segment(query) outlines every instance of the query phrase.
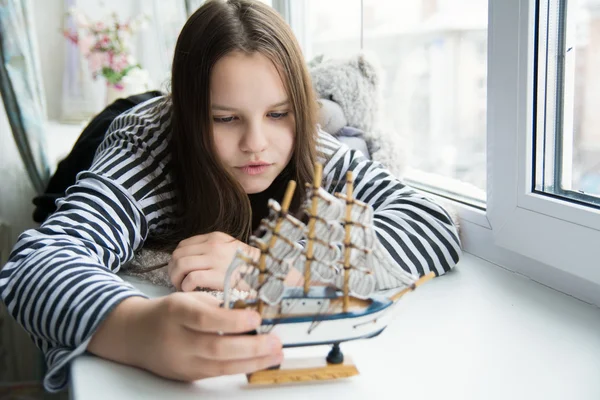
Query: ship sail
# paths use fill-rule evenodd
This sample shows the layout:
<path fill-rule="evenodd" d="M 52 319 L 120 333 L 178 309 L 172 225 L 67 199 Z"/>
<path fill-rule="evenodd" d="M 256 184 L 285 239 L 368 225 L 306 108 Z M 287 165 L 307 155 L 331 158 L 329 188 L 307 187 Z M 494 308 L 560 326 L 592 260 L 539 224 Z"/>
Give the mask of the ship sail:
<path fill-rule="evenodd" d="M 368 226 L 372 226 L 373 220 L 373 210 L 371 206 L 365 203 L 355 199 L 353 199 L 352 202 L 351 221 L 355 224 L 359 224 Z"/>
<path fill-rule="evenodd" d="M 314 257 L 310 265 L 311 271 L 311 275 L 314 276 L 314 280 L 320 281 L 326 283 L 333 282 L 335 278 L 339 275 L 339 269 L 336 265 L 337 259 L 339 258 L 340 250 L 336 246 L 335 251 L 338 254 L 336 258 L 330 261 L 326 261 Z M 306 262 L 306 256 L 303 254 L 293 261 L 292 267 L 299 271 L 303 275 Z"/>
<path fill-rule="evenodd" d="M 402 288 L 413 285 L 418 278 L 400 268 L 387 252 L 377 237 L 374 225 L 372 206 L 352 198 L 348 203 L 346 195 L 338 194 L 338 198 L 350 207 L 350 220 L 345 222 L 350 224 L 349 235 L 350 248 L 348 287 L 348 293 L 359 298 L 364 298 L 368 297 L 378 290 L 397 288 Z M 335 285 L 341 290 L 344 286 L 344 277 L 341 275 L 335 278 Z"/>
<path fill-rule="evenodd" d="M 267 255 L 269 257 L 280 262 L 288 260 L 294 260 L 302 253 L 303 249 L 299 244 L 290 241 L 284 238 L 279 239 L 270 249 Z M 270 242 L 271 235 L 269 235 L 268 240 L 254 236 L 251 236 L 250 241 L 253 246 L 260 248 L 265 248 Z"/>
<path fill-rule="evenodd" d="M 257 292 L 258 298 L 270 305 L 277 305 L 281 301 L 285 288 L 283 282 L 289 270 L 288 263 L 268 257 L 267 262 L 269 269 L 264 281 L 261 285 L 259 279 L 260 271 L 254 261 L 249 258 L 242 250 L 238 249 L 226 273 L 224 293 L 226 304 L 228 304 L 228 298 L 232 279 L 237 275 L 251 288 Z"/>
<path fill-rule="evenodd" d="M 365 299 L 372 295 L 375 290 L 376 284 L 375 279 L 372 274 L 368 271 L 352 268 L 349 273 L 349 282 L 348 284 L 349 294 L 358 298 Z M 338 288 L 342 289 L 344 284 L 344 275 L 337 275 L 335 284 Z"/>
<path fill-rule="evenodd" d="M 339 222 L 330 221 L 326 221 L 317 219 L 315 225 L 315 239 L 322 242 L 329 243 L 341 243 L 344 237 L 344 230 L 342 226 Z"/>
<path fill-rule="evenodd" d="M 270 211 L 269 216 L 262 220 L 256 235 L 251 236 L 250 241 L 251 245 L 263 250 L 261 258 L 266 268 L 262 274 L 258 262 L 252 259 L 242 251 L 238 249 L 235 256 L 226 273 L 226 281 L 225 293 L 227 296 L 232 277 L 237 275 L 251 288 L 256 291 L 259 299 L 270 305 L 276 305 L 281 301 L 285 288 L 283 281 L 289 273 L 290 264 L 301 255 L 303 248 L 297 242 L 305 236 L 305 224 L 288 214 L 281 212 L 281 207 L 277 201 L 271 199 L 268 204 Z M 228 296 L 224 299 L 228 302 Z"/>
<path fill-rule="evenodd" d="M 312 254 L 310 258 L 310 275 L 312 280 L 328 283 L 333 282 L 339 273 L 337 262 L 341 255 L 341 242 L 344 237 L 344 230 L 340 222 L 344 214 L 344 205 L 334 196 L 319 187 L 308 186 L 306 196 L 307 200 L 302 208 L 312 221 L 313 232 L 310 236 L 308 226 L 304 230 L 304 235 L 312 241 L 311 248 Z M 292 261 L 292 266 L 305 276 L 307 261 L 306 247 L 301 255 Z M 317 199 L 314 205 L 315 213 L 313 213 L 313 199 Z"/>
<path fill-rule="evenodd" d="M 287 240 L 287 241 L 295 243 L 302 239 L 305 235 L 305 230 L 306 226 L 300 221 L 287 213 L 285 216 L 281 215 L 281 206 L 277 201 L 270 199 L 268 203 L 270 211 L 270 215 L 262 220 L 256 236 L 260 236 L 261 240 L 266 243 L 269 243 L 272 237 L 275 227 L 277 219 L 281 217 L 281 222 L 280 229 L 278 233 L 279 237 Z"/>
<path fill-rule="evenodd" d="M 316 195 L 318 199 L 316 212 L 314 216 L 322 220 L 335 221 L 333 220 L 342 221 L 345 214 L 345 204 L 341 202 L 333 195 L 324 190 L 320 186 L 317 190 Z M 304 206 L 304 210 L 310 215 L 311 206 L 312 204 L 311 200 L 315 189 L 311 187 L 307 191 L 307 200 Z"/>

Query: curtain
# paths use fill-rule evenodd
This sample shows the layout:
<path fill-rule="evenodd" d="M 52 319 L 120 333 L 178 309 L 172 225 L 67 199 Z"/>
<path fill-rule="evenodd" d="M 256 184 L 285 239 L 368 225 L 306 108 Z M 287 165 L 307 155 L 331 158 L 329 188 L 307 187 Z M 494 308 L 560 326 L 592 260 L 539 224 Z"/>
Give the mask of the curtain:
<path fill-rule="evenodd" d="M 49 177 L 49 167 L 45 152 L 46 105 L 42 82 L 30 0 L 0 0 L 0 90 L 11 130 L 19 152 L 36 193 L 42 193 Z"/>
<path fill-rule="evenodd" d="M 64 40 L 65 51 L 64 56 L 64 66 L 62 80 L 61 107 L 60 122 L 67 124 L 76 124 L 91 120 L 97 114 L 106 106 L 106 85 L 102 79 L 94 80 L 89 70 L 88 63 L 76 44 Z M 78 0 L 63 0 L 63 9 L 65 13 L 73 7 L 79 7 Z M 66 16 L 63 27 L 72 30 L 76 30 L 76 25 L 73 16 Z"/>
<path fill-rule="evenodd" d="M 144 69 L 148 71 L 151 81 L 150 89 L 160 90 L 164 92 L 170 91 L 170 75 L 174 49 L 179 34 L 187 18 L 186 11 L 186 5 L 183 1 L 173 2 L 166 2 L 162 0 L 138 0 L 137 13 L 146 13 L 149 17 L 149 23 L 147 28 L 138 34 L 137 51 L 138 58 Z"/>
<path fill-rule="evenodd" d="M 45 147 L 46 107 L 41 77 L 31 3 L 27 0 L 0 0 L 0 92 L 4 107 L 0 106 L 0 173 L 2 184 L 0 191 L 0 218 L 7 224 L 0 233 L 3 258 L 0 262 L 6 261 L 5 252 L 14 244 L 17 234 L 28 228 L 32 228 L 30 199 L 37 193 L 43 192 L 49 173 L 49 169 L 44 151 Z M 9 314 L 4 305 L 0 303 L 0 380 L 5 388 L 20 387 L 10 382 L 36 381 L 40 383 L 45 369 L 43 357 L 32 341 Z"/>

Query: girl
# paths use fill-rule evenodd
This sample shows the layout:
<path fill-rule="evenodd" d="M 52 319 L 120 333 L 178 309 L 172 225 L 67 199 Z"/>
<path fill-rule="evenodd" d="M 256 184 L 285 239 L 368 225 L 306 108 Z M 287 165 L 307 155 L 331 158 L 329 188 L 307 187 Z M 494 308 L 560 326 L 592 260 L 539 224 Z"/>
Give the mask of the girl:
<path fill-rule="evenodd" d="M 250 0 L 207 1 L 186 23 L 176 45 L 172 71 L 172 94 L 146 102 L 115 118 L 88 171 L 80 172 L 77 182 L 57 204 L 59 209 L 40 228 L 23 232 L 0 276 L 0 293 L 11 314 L 24 327 L 44 354 L 49 368 L 44 382 L 47 389 L 54 392 L 66 386 L 68 362 L 85 351 L 177 380 L 192 380 L 225 374 L 246 373 L 281 363 L 281 342 L 273 335 L 240 335 L 260 325 L 260 317 L 255 311 L 222 309 L 210 296 L 192 290 L 197 287 L 222 288 L 225 271 L 237 247 L 256 252 L 246 244 L 250 233 L 267 214 L 267 198 L 281 199 L 288 180 L 295 179 L 301 189 L 310 181 L 315 161 L 324 163 L 324 188 L 330 192 L 343 191 L 346 170 L 354 170 L 356 198 L 373 206 L 378 237 L 398 266 L 419 275 L 431 271 L 441 274 L 453 267 L 460 257 L 460 244 L 455 227 L 445 210 L 395 179 L 385 168 L 343 145 L 316 127 L 317 104 L 301 51 L 288 26 L 271 7 Z M 174 249 L 168 272 L 177 292 L 159 299 L 149 299 L 115 274 L 138 250 L 149 245 Z M 297 212 L 304 199 L 302 190 L 297 190 L 290 209 Z"/>

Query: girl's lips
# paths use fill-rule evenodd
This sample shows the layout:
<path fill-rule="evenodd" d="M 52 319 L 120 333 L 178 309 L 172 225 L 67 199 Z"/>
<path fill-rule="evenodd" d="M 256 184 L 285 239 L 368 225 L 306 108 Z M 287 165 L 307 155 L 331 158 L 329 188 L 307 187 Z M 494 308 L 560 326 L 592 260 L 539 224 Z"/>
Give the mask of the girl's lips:
<path fill-rule="evenodd" d="M 262 173 L 266 171 L 271 165 L 272 164 L 264 164 L 260 165 L 253 165 L 241 167 L 238 167 L 239 170 L 246 174 L 251 175 L 257 175 Z"/>

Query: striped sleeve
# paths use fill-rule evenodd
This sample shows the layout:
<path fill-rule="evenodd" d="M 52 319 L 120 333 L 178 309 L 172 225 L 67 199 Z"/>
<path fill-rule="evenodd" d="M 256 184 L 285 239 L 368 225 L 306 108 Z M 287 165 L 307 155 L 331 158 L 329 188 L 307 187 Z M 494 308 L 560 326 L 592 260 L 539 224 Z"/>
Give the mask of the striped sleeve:
<path fill-rule="evenodd" d="M 448 213 L 438 204 L 421 193 L 403 184 L 379 163 L 366 158 L 359 152 L 352 150 L 327 133 L 319 132 L 319 147 L 324 164 L 323 177 L 323 187 L 331 193 L 346 192 L 346 171 L 353 171 L 354 187 L 354 197 L 372 206 L 374 210 L 374 224 L 379 241 L 401 268 L 416 275 L 424 275 L 431 271 L 440 276 L 454 267 L 462 253 L 457 229 Z"/>
<path fill-rule="evenodd" d="M 95 330 L 111 310 L 125 298 L 143 295 L 115 274 L 123 263 L 131 259 L 135 250 L 141 247 L 150 231 L 169 224 L 164 212 L 170 208 L 170 195 L 158 195 L 169 192 L 169 181 L 163 168 L 166 161 L 166 141 L 163 134 L 168 125 L 168 112 L 155 100 L 140 105 L 115 119 L 112 124 L 90 170 L 79 174 L 77 183 L 68 189 L 65 197 L 57 202 L 58 210 L 39 228 L 26 231 L 19 238 L 6 265 L 0 272 L 0 295 L 10 313 L 27 332 L 43 353 L 48 367 L 44 381 L 45 389 L 54 392 L 64 388 L 68 379 L 68 364 L 75 356 L 84 352 Z"/>

